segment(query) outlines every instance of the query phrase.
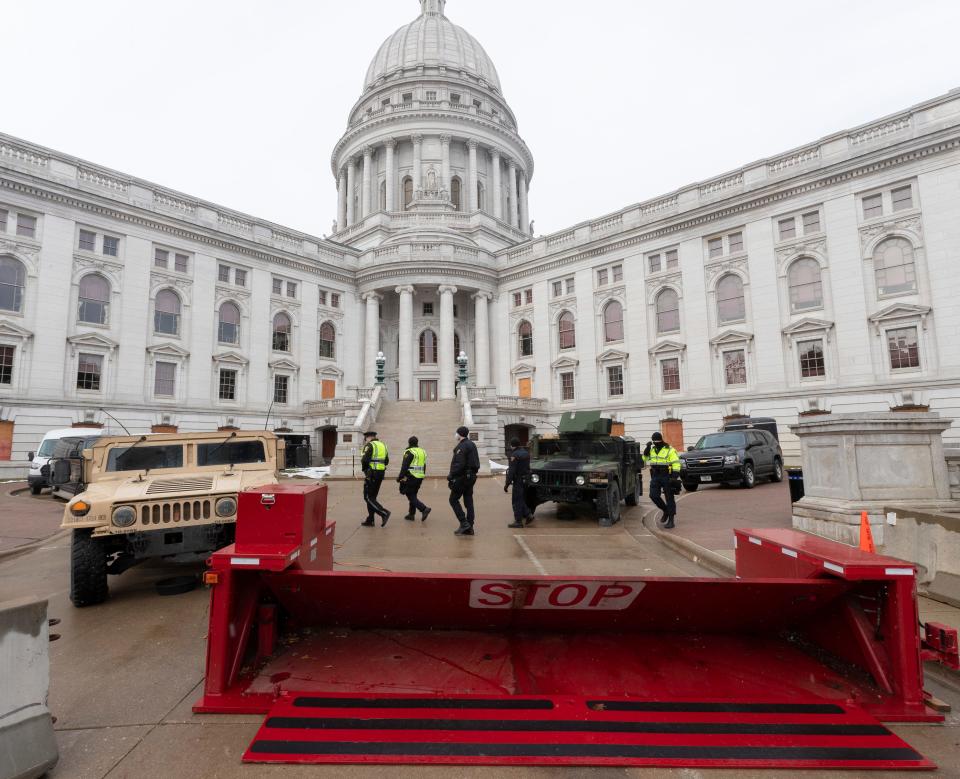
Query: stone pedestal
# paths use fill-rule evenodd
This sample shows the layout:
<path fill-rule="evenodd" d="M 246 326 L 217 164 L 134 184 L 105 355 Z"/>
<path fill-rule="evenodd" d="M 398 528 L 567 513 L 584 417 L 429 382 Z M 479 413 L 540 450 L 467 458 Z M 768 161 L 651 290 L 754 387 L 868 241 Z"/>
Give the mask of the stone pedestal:
<path fill-rule="evenodd" d="M 793 505 L 793 527 L 849 544 L 858 544 L 861 511 L 868 512 L 875 543 L 883 544 L 885 511 L 898 509 L 936 512 L 949 509 L 952 504 L 942 434 L 953 422 L 934 413 L 870 412 L 819 416 L 790 427 L 801 442 L 805 497 Z"/>

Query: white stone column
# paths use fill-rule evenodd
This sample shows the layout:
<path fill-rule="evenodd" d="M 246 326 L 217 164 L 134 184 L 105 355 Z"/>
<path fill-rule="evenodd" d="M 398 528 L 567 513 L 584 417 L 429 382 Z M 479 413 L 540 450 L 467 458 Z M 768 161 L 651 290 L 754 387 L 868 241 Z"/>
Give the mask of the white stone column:
<path fill-rule="evenodd" d="M 439 384 L 439 400 L 450 400 L 455 399 L 454 311 L 454 295 L 457 291 L 456 286 L 439 286 L 440 299 L 440 335 L 438 349 L 438 368 L 440 373 Z"/>
<path fill-rule="evenodd" d="M 344 230 L 347 224 L 347 187 L 348 187 L 346 170 L 341 170 L 338 179 L 338 196 L 337 227 L 338 231 Z"/>
<path fill-rule="evenodd" d="M 518 186 L 517 188 L 517 169 L 515 161 L 511 159 L 508 162 L 508 178 L 509 198 L 508 202 L 509 212 L 509 222 L 512 227 L 519 230 Z"/>
<path fill-rule="evenodd" d="M 468 166 L 468 194 L 467 201 L 469 211 L 474 212 L 479 209 L 478 194 L 478 177 L 477 156 L 478 140 L 471 139 L 467 141 L 469 159 Z"/>
<path fill-rule="evenodd" d="M 440 135 L 441 151 L 441 181 L 440 188 L 449 194 L 451 190 L 450 155 L 450 148 L 451 136 L 447 135 Z"/>
<path fill-rule="evenodd" d="M 412 180 L 415 200 L 417 196 L 417 192 L 421 190 L 422 186 L 422 147 L 423 135 L 417 134 L 412 136 L 414 159 Z"/>
<path fill-rule="evenodd" d="M 473 296 L 475 303 L 475 318 L 476 346 L 474 362 L 476 381 L 478 386 L 488 386 L 490 382 L 490 350 L 488 304 L 491 297 L 488 293 L 480 292 Z"/>
<path fill-rule="evenodd" d="M 501 167 L 500 150 L 495 148 L 490 150 L 492 165 L 492 191 L 489 195 L 493 202 L 493 207 L 492 212 L 494 217 L 503 220 L 502 198 Z"/>
<path fill-rule="evenodd" d="M 372 213 L 371 203 L 372 159 L 373 149 L 370 145 L 363 148 L 363 164 L 361 201 L 362 205 L 361 212 L 361 218 L 365 218 Z"/>
<path fill-rule="evenodd" d="M 379 349 L 380 323 L 379 311 L 381 296 L 375 292 L 368 292 L 361 297 L 366 303 L 364 363 L 364 387 L 374 387 L 376 380 L 376 360 Z"/>
<path fill-rule="evenodd" d="M 399 351 L 398 355 L 399 385 L 399 401 L 414 401 L 414 381 L 413 377 L 414 363 L 413 306 L 414 286 L 400 286 L 395 289 L 399 296 Z"/>
<path fill-rule="evenodd" d="M 519 172 L 519 187 L 520 231 L 525 234 L 529 234 L 530 217 L 529 213 L 528 192 L 528 184 L 526 171 L 521 169 Z"/>
<path fill-rule="evenodd" d="M 397 176 L 395 151 L 396 141 L 392 138 L 388 138 L 385 142 L 386 151 L 385 164 L 386 209 L 387 213 L 395 210 L 396 202 Z"/>
<path fill-rule="evenodd" d="M 354 157 L 348 161 L 347 170 L 347 193 L 346 216 L 347 225 L 351 226 L 356 223 L 355 202 L 356 178 L 356 163 Z"/>

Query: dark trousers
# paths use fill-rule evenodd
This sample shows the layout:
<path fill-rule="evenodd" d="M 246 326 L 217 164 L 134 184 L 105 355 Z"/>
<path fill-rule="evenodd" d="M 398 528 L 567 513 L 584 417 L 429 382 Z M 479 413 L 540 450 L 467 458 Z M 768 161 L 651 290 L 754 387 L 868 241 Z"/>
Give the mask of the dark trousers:
<path fill-rule="evenodd" d="M 428 507 L 418 499 L 418 495 L 423 483 L 422 479 L 411 477 L 407 477 L 404 482 L 402 492 L 408 499 L 409 507 L 408 515 L 412 515 L 417 511 L 423 512 Z"/>
<path fill-rule="evenodd" d="M 671 487 L 669 475 L 655 475 L 650 478 L 649 496 L 652 502 L 668 516 L 676 516 L 676 507 L 674 493 Z M 665 497 L 665 502 L 661 495 L 661 494 Z"/>
<path fill-rule="evenodd" d="M 378 501 L 378 496 L 384 477 L 384 471 L 379 471 L 371 470 L 366 476 L 364 482 L 363 496 L 368 510 L 368 521 L 373 521 L 375 514 L 383 517 L 387 515 L 387 511 Z"/>
<path fill-rule="evenodd" d="M 531 514 L 525 499 L 525 485 L 521 484 L 513 484 L 512 489 L 512 505 L 515 521 L 519 522 L 523 520 Z"/>
<path fill-rule="evenodd" d="M 449 502 L 455 514 L 461 525 L 465 524 L 472 528 L 475 520 L 473 494 L 475 479 L 460 478 L 452 481 Z M 463 507 L 459 504 L 462 499 Z"/>

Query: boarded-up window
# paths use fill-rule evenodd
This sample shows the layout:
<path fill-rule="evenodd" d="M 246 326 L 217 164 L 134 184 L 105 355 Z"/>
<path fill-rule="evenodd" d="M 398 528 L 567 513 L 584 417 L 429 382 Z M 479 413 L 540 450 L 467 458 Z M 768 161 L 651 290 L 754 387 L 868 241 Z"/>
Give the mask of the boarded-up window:
<path fill-rule="evenodd" d="M 532 380 L 529 378 L 520 378 L 518 381 L 518 393 L 520 398 L 532 398 Z"/>
<path fill-rule="evenodd" d="M 325 379 L 321 381 L 321 399 L 334 399 L 336 396 L 336 381 Z"/>

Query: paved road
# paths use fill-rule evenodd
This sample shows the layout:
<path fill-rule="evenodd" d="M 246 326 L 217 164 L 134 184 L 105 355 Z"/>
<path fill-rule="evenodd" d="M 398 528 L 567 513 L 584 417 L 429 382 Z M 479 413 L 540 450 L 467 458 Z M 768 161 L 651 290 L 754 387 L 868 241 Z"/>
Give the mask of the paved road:
<path fill-rule="evenodd" d="M 21 546 L 27 546 L 41 539 L 49 537 L 58 531 L 64 503 L 53 499 L 48 495 L 32 496 L 25 482 L 0 484 L 0 555 Z"/>
<path fill-rule="evenodd" d="M 154 593 L 153 582 L 171 574 L 170 566 L 143 566 L 111 580 L 111 601 L 99 607 L 77 611 L 68 604 L 68 539 L 55 539 L 29 552 L 0 562 L 0 592 L 3 598 L 42 594 L 50 599 L 50 614 L 63 620 L 54 630 L 62 637 L 51 645 L 51 707 L 58 719 L 56 726 L 62 762 L 51 774 L 52 779 L 119 779 L 250 777 L 401 777 L 407 779 L 513 775 L 526 777 L 583 776 L 675 777 L 730 776 L 729 772 L 601 769 L 540 769 L 307 767 L 242 765 L 239 758 L 262 721 L 260 716 L 195 716 L 189 709 L 198 696 L 203 673 L 208 596 L 203 590 L 164 599 Z M 673 576 L 708 575 L 685 559 L 665 549 L 639 522 L 644 507 L 627 511 L 623 524 L 602 530 L 587 516 L 560 516 L 545 506 L 534 528 L 518 532 L 506 528 L 510 509 L 500 479 L 483 480 L 478 490 L 478 536 L 469 540 L 452 536 L 456 524 L 445 502 L 445 483 L 431 480 L 424 489 L 425 500 L 436 509 L 426 524 L 404 522 L 402 501 L 390 485 L 385 486 L 386 503 L 396 513 L 386 529 L 361 529 L 357 484 L 331 482 L 330 514 L 337 522 L 337 563 L 346 569 L 425 570 L 526 574 L 616 574 Z M 910 725 L 898 728 L 911 744 L 943 765 L 960 765 L 957 718 L 949 729 Z M 738 777 L 785 776 L 789 773 L 737 772 Z M 47 501 L 52 516 L 62 505 Z"/>

